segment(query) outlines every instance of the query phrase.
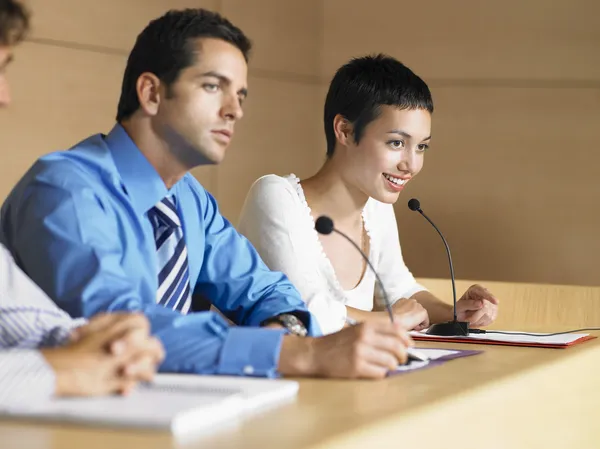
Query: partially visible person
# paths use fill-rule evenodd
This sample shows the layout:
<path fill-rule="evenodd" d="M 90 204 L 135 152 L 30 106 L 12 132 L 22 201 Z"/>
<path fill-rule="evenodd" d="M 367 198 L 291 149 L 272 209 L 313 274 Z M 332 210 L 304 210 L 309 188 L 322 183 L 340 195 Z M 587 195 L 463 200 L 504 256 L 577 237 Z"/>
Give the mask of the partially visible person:
<path fill-rule="evenodd" d="M 59 308 L 18 268 L 9 252 L 0 244 L 0 408 L 8 407 L 17 401 L 21 403 L 43 400 L 56 396 L 88 396 L 110 394 L 126 394 L 140 381 L 150 381 L 164 356 L 162 346 L 158 340 L 149 336 L 149 323 L 142 314 L 109 314 L 97 315 L 88 323 L 83 320 L 74 320 Z M 13 58 L 13 49 L 23 38 L 29 27 L 29 16 L 23 5 L 14 0 L 0 0 L 0 107 L 9 106 L 11 98 L 5 70 Z"/>
<path fill-rule="evenodd" d="M 251 241 L 270 268 L 284 272 L 298 289 L 325 333 L 334 332 L 342 328 L 348 320 L 367 321 L 388 320 L 381 287 L 361 256 L 339 234 L 317 235 L 314 221 L 322 214 L 333 219 L 336 228 L 350 236 L 369 257 L 382 280 L 397 319 L 409 329 L 421 330 L 430 324 L 453 320 L 453 307 L 435 297 L 416 281 L 403 260 L 393 205 L 408 182 L 420 172 L 431 138 L 432 98 L 427 84 L 400 62 L 388 56 L 378 55 L 354 59 L 339 69 L 331 83 L 324 107 L 324 123 L 327 146 L 327 160 L 316 174 L 302 181 L 293 175 L 284 176 L 268 175 L 255 182 L 249 192 L 242 210 L 238 229 Z M 489 325 L 496 318 L 498 300 L 483 287 L 476 285 L 468 289 L 457 303 L 458 318 L 475 327 Z"/>

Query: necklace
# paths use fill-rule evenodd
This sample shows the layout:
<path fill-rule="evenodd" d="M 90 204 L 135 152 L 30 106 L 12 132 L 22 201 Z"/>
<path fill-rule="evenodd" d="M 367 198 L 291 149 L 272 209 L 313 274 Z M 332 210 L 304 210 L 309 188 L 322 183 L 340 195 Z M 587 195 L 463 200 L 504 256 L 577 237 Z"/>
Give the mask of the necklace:
<path fill-rule="evenodd" d="M 367 245 L 368 239 L 367 239 L 365 226 L 364 219 L 363 215 L 361 213 L 361 223 L 360 242 L 360 246 L 363 253 L 368 257 L 367 250 Z M 363 272 L 366 268 L 366 262 L 367 261 L 363 260 L 362 266 Z"/>

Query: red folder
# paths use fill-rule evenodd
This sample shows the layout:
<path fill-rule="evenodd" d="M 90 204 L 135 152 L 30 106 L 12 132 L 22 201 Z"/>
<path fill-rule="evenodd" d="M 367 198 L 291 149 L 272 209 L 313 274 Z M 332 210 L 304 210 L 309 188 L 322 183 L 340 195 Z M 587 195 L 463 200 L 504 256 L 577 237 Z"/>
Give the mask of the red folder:
<path fill-rule="evenodd" d="M 591 335 L 583 336 L 571 342 L 562 344 L 550 343 L 544 343 L 514 342 L 500 341 L 482 338 L 472 339 L 459 336 L 453 337 L 435 337 L 435 338 L 417 335 L 410 333 L 413 340 L 433 342 L 464 343 L 471 344 L 494 345 L 514 346 L 547 348 L 556 349 L 564 349 L 596 338 L 598 337 Z"/>

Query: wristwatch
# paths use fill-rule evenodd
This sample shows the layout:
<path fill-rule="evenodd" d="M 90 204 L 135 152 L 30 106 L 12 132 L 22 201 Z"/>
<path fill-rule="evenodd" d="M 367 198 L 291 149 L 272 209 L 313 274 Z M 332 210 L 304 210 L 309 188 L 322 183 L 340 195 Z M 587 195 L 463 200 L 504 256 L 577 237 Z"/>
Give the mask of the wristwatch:
<path fill-rule="evenodd" d="M 304 324 L 295 315 L 289 314 L 283 314 L 270 318 L 260 324 L 265 325 L 274 323 L 282 325 L 286 329 L 292 334 L 304 337 L 307 335 L 307 330 Z"/>

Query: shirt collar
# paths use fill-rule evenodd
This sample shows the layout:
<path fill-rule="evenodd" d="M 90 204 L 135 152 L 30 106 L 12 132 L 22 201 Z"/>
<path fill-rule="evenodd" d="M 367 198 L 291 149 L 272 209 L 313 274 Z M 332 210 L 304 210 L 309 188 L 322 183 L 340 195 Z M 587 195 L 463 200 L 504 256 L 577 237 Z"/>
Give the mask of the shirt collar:
<path fill-rule="evenodd" d="M 132 205 L 137 214 L 143 215 L 152 207 L 169 193 L 162 179 L 154 168 L 142 153 L 121 125 L 116 124 L 105 139 L 126 192 L 131 199 Z"/>

